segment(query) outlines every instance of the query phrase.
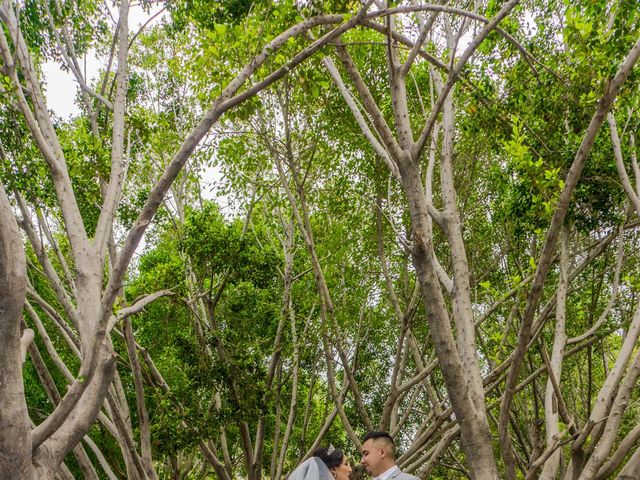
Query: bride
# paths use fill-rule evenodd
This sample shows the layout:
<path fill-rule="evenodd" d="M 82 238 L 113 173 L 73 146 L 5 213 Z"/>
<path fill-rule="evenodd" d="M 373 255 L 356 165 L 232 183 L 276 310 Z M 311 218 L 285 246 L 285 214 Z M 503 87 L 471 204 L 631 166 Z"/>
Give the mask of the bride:
<path fill-rule="evenodd" d="M 332 446 L 319 448 L 313 452 L 313 456 L 303 462 L 289 475 L 288 480 L 349 480 L 352 469 L 347 458 L 341 450 L 336 449 Z"/>

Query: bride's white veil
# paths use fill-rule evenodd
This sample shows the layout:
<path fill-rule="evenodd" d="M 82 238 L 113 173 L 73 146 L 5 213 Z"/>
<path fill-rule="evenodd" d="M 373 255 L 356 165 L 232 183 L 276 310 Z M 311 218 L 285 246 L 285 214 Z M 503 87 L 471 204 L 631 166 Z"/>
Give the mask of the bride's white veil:
<path fill-rule="evenodd" d="M 333 480 L 331 473 L 325 463 L 319 457 L 310 457 L 295 468 L 293 472 L 289 475 L 288 480 Z"/>

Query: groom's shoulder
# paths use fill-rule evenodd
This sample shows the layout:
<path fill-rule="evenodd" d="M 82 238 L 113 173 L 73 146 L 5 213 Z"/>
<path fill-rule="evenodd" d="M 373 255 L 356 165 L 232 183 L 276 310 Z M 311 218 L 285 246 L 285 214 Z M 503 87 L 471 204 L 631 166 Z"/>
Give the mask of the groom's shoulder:
<path fill-rule="evenodd" d="M 392 480 L 420 480 L 415 476 L 408 473 L 406 473 L 400 470 L 397 470 L 399 471 L 388 480 L 394 479 Z"/>

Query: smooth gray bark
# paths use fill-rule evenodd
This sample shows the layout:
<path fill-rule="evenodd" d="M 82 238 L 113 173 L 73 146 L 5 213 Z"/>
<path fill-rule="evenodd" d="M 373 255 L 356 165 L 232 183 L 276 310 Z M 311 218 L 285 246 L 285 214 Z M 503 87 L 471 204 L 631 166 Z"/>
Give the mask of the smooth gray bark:
<path fill-rule="evenodd" d="M 0 183 L 0 286 L 0 337 L 2 344 L 0 352 L 0 427 L 0 471 L 5 478 L 30 479 L 36 477 L 31 462 L 31 425 L 28 417 L 22 377 L 21 340 L 20 328 L 27 283 L 26 274 L 26 259 L 18 226 L 4 187 Z"/>

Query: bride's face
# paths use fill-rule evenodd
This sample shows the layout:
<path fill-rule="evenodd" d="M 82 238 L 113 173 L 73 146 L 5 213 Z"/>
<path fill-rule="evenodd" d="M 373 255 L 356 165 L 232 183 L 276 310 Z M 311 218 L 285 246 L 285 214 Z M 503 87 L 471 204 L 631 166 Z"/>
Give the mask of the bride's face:
<path fill-rule="evenodd" d="M 349 480 L 352 469 L 346 456 L 346 454 L 343 458 L 342 463 L 338 466 L 333 468 L 332 471 L 336 480 Z"/>

